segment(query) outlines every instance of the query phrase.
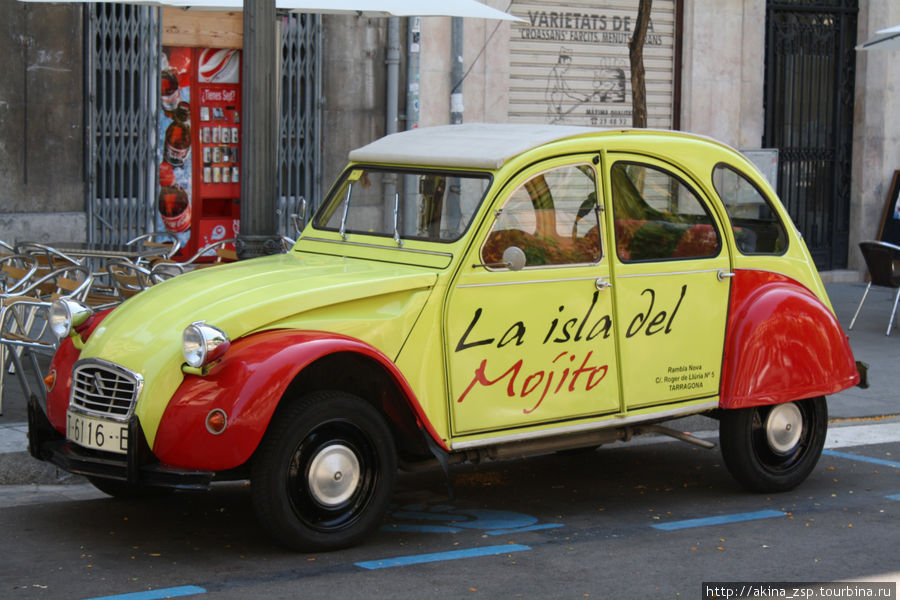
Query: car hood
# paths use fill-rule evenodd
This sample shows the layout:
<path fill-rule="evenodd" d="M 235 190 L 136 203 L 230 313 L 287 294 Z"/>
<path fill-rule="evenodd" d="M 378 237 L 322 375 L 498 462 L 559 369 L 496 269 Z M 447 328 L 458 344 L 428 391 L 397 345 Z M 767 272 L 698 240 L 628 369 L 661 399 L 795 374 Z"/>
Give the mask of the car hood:
<path fill-rule="evenodd" d="M 232 340 L 256 331 L 282 327 L 304 327 L 304 313 L 318 314 L 309 327 L 340 331 L 341 307 L 367 298 L 377 307 L 379 296 L 405 316 L 406 324 L 416 317 L 424 302 L 424 294 L 415 293 L 430 290 L 438 277 L 431 269 L 348 258 L 290 253 L 198 269 L 163 282 L 129 299 L 109 314 L 86 342 L 81 358 L 102 358 L 138 372 L 158 371 L 164 365 L 153 363 L 181 361 L 181 335 L 186 325 L 202 320 L 225 331 Z M 423 296 L 419 302 L 403 302 L 411 296 Z M 394 338 L 405 338 L 406 333 L 394 330 Z M 336 320 L 336 328 L 327 327 L 329 319 Z M 345 318 L 359 318 L 357 309 Z"/>

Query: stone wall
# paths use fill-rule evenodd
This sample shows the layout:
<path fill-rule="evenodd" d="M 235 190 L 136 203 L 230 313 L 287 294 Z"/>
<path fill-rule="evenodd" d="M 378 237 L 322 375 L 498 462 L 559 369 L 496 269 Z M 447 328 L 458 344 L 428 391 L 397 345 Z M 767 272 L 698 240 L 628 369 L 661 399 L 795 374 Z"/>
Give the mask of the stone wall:
<path fill-rule="evenodd" d="M 857 245 L 860 241 L 876 239 L 894 171 L 900 169 L 900 59 L 900 50 L 869 50 L 857 52 L 857 66 L 856 75 L 850 237 L 850 267 L 864 273 L 865 266 Z M 860 44 L 874 35 L 877 30 L 900 24 L 900 4 L 893 0 L 861 0 L 858 24 L 858 39 Z"/>
<path fill-rule="evenodd" d="M 462 83 L 463 99 L 463 122 L 507 122 L 509 91 L 509 22 L 478 19 L 463 19 L 463 70 L 465 77 Z M 451 19 L 447 17 L 422 18 L 421 101 L 420 126 L 448 124 L 450 120 L 451 64 Z M 510 5 L 508 0 L 485 0 L 483 3 L 499 10 L 505 10 Z"/>
<path fill-rule="evenodd" d="M 42 241 L 83 240 L 87 234 L 84 208 L 82 10 L 80 5 L 52 4 L 27 4 L 12 0 L 0 0 L 0 22 L 5 23 L 0 39 L 0 70 L 3 74 L 4 85 L 0 86 L 0 178 L 4 190 L 0 196 L 0 239 L 9 242 L 27 239 Z"/>
<path fill-rule="evenodd" d="M 322 132 L 323 194 L 346 164 L 349 151 L 383 136 L 385 132 L 386 98 L 385 82 L 386 66 L 387 19 L 337 15 L 323 17 L 324 40 Z M 400 39 L 405 43 L 405 27 Z"/>
<path fill-rule="evenodd" d="M 681 129 L 713 137 L 738 148 L 760 148 L 764 123 L 763 104 L 764 82 L 765 0 L 699 0 L 684 2 L 684 22 L 682 76 L 682 102 Z"/>

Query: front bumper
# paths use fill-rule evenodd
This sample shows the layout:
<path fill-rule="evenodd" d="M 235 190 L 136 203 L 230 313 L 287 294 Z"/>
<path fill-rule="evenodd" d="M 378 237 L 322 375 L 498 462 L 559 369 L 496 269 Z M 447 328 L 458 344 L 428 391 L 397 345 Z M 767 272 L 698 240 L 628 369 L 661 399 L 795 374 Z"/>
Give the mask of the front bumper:
<path fill-rule="evenodd" d="M 144 435 L 137 416 L 133 415 L 129 422 L 129 442 L 127 454 L 123 455 L 84 448 L 68 440 L 52 426 L 36 396 L 31 395 L 28 404 L 29 451 L 34 458 L 52 463 L 66 471 L 81 475 L 123 481 L 133 485 L 166 487 L 182 489 L 207 489 L 215 476 L 216 472 L 179 469 L 160 463 L 154 455 Z"/>

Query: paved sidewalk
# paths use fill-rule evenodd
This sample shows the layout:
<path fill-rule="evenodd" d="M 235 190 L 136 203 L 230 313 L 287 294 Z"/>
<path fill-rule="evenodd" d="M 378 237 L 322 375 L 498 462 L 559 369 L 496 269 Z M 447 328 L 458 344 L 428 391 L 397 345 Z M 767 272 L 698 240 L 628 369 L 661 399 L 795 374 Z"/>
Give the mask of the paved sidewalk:
<path fill-rule="evenodd" d="M 841 284 L 826 284 L 826 286 L 839 321 L 847 332 L 856 359 L 869 365 L 869 389 L 854 387 L 828 398 L 831 421 L 886 417 L 900 417 L 900 328 L 895 328 L 890 336 L 885 335 L 894 299 L 894 290 L 876 287 L 872 288 L 852 332 L 847 329 L 865 289 L 865 283 Z"/>
<path fill-rule="evenodd" d="M 900 420 L 900 329 L 894 331 L 890 337 L 885 335 L 893 300 L 893 291 L 885 288 L 872 288 L 854 329 L 848 332 L 851 346 L 857 359 L 869 364 L 869 389 L 853 388 L 829 397 L 829 411 L 833 427 L 889 419 Z M 0 484 L 11 485 L 61 483 L 82 483 L 84 479 L 59 471 L 54 467 L 31 458 L 27 451 L 27 435 L 25 399 L 15 375 L 7 375 L 5 392 L 2 401 L 3 413 L 0 417 Z M 838 318 L 846 330 L 865 288 L 864 283 L 833 283 L 826 285 Z M 683 430 L 696 431 L 716 429 L 715 422 L 702 416 L 680 420 L 678 427 Z"/>

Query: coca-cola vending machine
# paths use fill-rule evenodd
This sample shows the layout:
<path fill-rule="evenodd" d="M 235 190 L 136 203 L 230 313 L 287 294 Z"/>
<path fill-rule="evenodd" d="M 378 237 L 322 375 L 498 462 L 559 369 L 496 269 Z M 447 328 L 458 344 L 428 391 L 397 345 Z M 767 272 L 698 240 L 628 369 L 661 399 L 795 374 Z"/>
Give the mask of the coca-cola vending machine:
<path fill-rule="evenodd" d="M 241 128 L 240 50 L 230 49 L 165 47 L 161 76 L 160 156 L 157 231 L 166 230 L 177 236 L 183 244 L 179 256 L 186 259 L 211 242 L 236 237 L 239 227 L 240 205 L 240 150 Z"/>

